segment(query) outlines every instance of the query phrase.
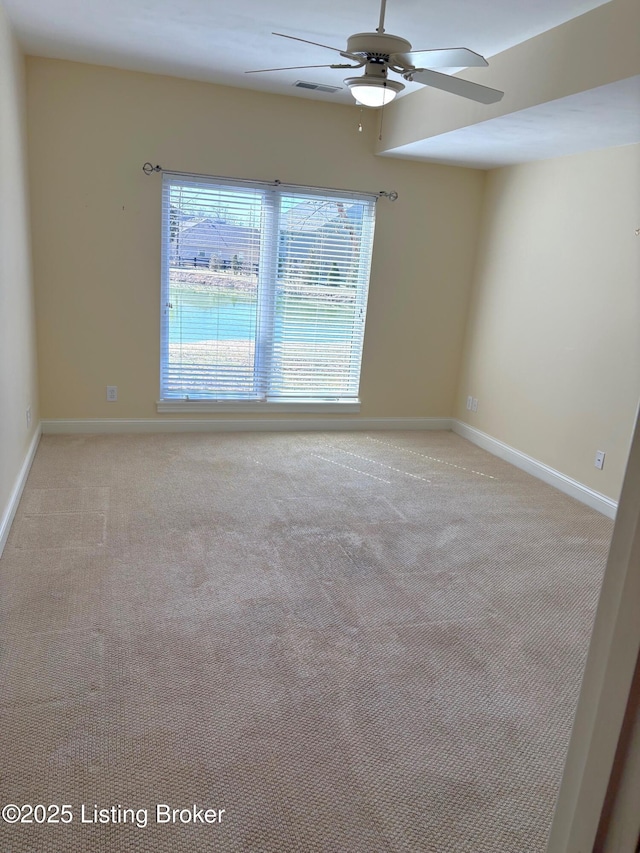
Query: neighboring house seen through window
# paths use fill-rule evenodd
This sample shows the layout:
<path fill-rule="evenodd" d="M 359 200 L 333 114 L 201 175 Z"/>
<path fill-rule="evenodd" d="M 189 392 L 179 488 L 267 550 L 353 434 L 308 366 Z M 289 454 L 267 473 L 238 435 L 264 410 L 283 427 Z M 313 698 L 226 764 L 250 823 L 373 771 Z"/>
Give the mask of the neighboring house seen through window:
<path fill-rule="evenodd" d="M 187 178 L 165 172 L 163 179 L 163 301 L 161 343 L 161 402 L 186 401 L 280 403 L 357 403 L 375 213 L 375 196 L 214 178 Z"/>

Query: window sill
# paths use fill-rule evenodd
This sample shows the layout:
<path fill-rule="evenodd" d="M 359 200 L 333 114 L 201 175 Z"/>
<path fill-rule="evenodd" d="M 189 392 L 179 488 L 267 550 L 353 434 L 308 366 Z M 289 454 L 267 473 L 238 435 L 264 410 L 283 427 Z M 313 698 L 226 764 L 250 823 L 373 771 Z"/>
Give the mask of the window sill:
<path fill-rule="evenodd" d="M 265 402 L 247 401 L 213 401 L 161 400 L 156 403 L 157 413 L 207 413 L 212 412 L 225 413 L 263 413 L 267 412 L 276 413 L 358 413 L 360 409 L 360 401 L 326 401 Z"/>

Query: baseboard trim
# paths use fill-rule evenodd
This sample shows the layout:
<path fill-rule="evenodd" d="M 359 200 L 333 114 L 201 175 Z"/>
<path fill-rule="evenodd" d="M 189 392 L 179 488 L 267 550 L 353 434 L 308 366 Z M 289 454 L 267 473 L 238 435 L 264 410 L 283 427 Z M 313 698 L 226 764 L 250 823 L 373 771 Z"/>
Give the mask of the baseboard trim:
<path fill-rule="evenodd" d="M 339 417 L 335 418 L 240 419 L 188 419 L 166 418 L 132 419 L 49 419 L 41 421 L 21 470 L 9 504 L 0 522 L 0 557 L 40 438 L 40 433 L 52 435 L 77 434 L 171 433 L 182 432 L 273 431 L 424 430 L 450 430 L 496 456 L 567 494 L 612 519 L 617 515 L 617 502 L 495 438 L 459 420 L 450 418 L 378 418 Z"/>
<path fill-rule="evenodd" d="M 451 418 L 379 418 L 337 417 L 329 418 L 244 419 L 180 419 L 174 418 L 126 419 L 51 419 L 42 421 L 42 433 L 47 434 L 101 434 L 134 433 L 199 432 L 243 431 L 286 431 L 379 430 L 451 430 Z"/>
<path fill-rule="evenodd" d="M 0 518 L 0 559 L 1 557 L 9 535 L 10 529 L 18 507 L 27 479 L 41 436 L 41 423 L 37 427 L 11 493 L 9 501 Z"/>
<path fill-rule="evenodd" d="M 456 419 L 452 419 L 452 430 L 457 434 L 496 456 L 589 506 L 608 517 L 614 519 L 617 511 L 617 502 L 571 478 L 518 450 L 467 424 Z"/>

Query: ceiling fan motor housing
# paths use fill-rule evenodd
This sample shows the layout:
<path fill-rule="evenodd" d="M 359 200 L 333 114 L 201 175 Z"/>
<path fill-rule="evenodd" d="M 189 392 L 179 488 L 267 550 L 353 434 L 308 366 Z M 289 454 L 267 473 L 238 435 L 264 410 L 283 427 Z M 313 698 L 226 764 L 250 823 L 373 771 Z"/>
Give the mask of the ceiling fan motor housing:
<path fill-rule="evenodd" d="M 388 59 L 390 55 L 406 53 L 411 51 L 411 44 L 405 39 L 390 34 L 373 32 L 374 33 L 361 33 L 353 35 L 348 39 L 346 53 L 367 55 L 368 58 Z"/>

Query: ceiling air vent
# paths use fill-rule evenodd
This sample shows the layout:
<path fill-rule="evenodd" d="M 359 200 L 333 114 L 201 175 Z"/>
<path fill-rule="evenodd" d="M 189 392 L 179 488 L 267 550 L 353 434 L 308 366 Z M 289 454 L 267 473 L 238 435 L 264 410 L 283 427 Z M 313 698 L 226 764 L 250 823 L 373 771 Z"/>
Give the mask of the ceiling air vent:
<path fill-rule="evenodd" d="M 293 85 L 296 87 L 309 90 L 313 90 L 325 93 L 334 93 L 342 89 L 342 87 L 303 81 L 296 81 Z"/>

